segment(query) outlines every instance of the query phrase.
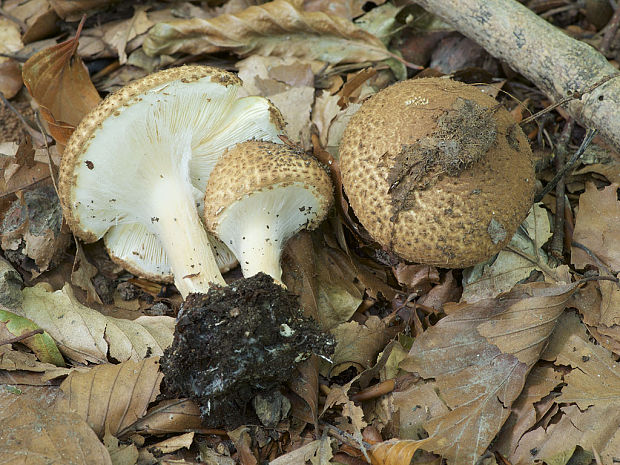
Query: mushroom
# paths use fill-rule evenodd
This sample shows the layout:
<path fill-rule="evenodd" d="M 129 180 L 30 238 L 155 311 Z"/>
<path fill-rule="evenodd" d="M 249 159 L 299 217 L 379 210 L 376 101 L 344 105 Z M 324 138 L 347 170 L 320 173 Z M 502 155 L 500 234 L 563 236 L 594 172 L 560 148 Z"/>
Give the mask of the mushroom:
<path fill-rule="evenodd" d="M 285 242 L 303 228 L 311 230 L 317 227 L 325 217 L 333 201 L 333 187 L 327 171 L 316 159 L 300 150 L 289 146 L 269 142 L 247 141 L 228 149 L 215 166 L 206 188 L 204 218 L 206 227 L 228 246 L 240 262 L 244 277 L 250 277 L 261 271 L 269 275 L 277 282 L 281 282 L 280 258 Z"/>
<path fill-rule="evenodd" d="M 374 239 L 386 249 L 409 261 L 453 268 L 467 267 L 488 259 L 507 244 L 532 205 L 535 187 L 535 181 L 531 150 L 526 137 L 508 112 L 494 99 L 473 86 L 441 78 L 426 78 L 400 82 L 377 93 L 365 102 L 346 127 L 340 146 L 340 163 L 344 187 L 352 207 L 359 220 Z"/>
<path fill-rule="evenodd" d="M 144 248 L 160 248 L 145 255 L 147 263 L 155 256 L 167 257 L 177 288 L 184 297 L 193 292 L 207 292 L 210 283 L 224 284 L 194 200 L 205 190 L 208 175 L 222 153 L 237 142 L 253 138 L 275 140 L 282 131 L 283 122 L 277 109 L 262 97 L 236 98 L 241 82 L 235 75 L 219 69 L 202 66 L 188 66 L 161 71 L 131 83 L 105 99 L 82 120 L 69 140 L 61 162 L 59 181 L 59 194 L 67 222 L 75 234 L 88 243 L 110 234 L 107 245 L 117 259 L 134 271 L 143 271 L 143 262 L 133 261 L 134 267 L 117 252 L 130 244 L 144 244 Z M 151 278 L 162 273 L 160 269 L 151 274 L 148 269 L 144 274 Z"/>

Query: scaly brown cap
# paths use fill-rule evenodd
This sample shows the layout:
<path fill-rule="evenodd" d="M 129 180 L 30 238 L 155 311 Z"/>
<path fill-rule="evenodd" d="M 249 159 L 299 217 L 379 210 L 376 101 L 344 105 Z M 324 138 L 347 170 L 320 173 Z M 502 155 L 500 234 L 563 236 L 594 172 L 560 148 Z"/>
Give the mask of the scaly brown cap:
<path fill-rule="evenodd" d="M 488 259 L 507 244 L 532 205 L 535 181 L 531 152 L 526 137 L 507 111 L 492 98 L 473 86 L 442 78 L 429 78 L 403 81 L 381 91 L 370 98 L 351 119 L 344 133 L 340 147 L 340 163 L 344 186 L 351 205 L 359 220 L 375 240 L 388 250 L 410 261 L 454 268 L 470 266 Z"/>
<path fill-rule="evenodd" d="M 286 145 L 259 141 L 246 141 L 238 144 L 230 149 L 220 158 L 211 175 L 206 189 L 204 218 L 207 229 L 215 233 L 217 229 L 218 217 L 226 208 L 237 201 L 258 191 L 275 189 L 296 184 L 305 186 L 319 200 L 319 209 L 311 215 L 304 215 L 308 222 L 306 227 L 311 230 L 317 227 L 327 214 L 333 200 L 333 187 L 326 169 L 313 157 L 300 150 Z"/>

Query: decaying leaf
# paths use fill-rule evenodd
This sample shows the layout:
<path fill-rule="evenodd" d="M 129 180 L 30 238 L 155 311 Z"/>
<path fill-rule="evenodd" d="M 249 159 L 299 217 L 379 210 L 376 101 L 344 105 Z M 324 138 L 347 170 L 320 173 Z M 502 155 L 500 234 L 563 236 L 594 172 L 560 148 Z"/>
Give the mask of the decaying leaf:
<path fill-rule="evenodd" d="M 124 436 L 129 435 L 134 432 L 158 435 L 170 433 L 177 433 L 191 430 L 203 434 L 210 434 L 213 430 L 201 427 L 201 415 L 199 407 L 193 400 L 187 399 L 173 399 L 169 400 L 165 400 L 150 408 L 148 412 L 139 419 L 119 432 L 119 436 Z"/>
<path fill-rule="evenodd" d="M 66 396 L 57 400 L 56 409 L 62 411 L 72 411 L 88 422 L 91 427 L 100 438 L 108 431 L 116 437 L 123 429 L 128 428 L 145 414 L 148 406 L 159 395 L 159 386 L 163 376 L 159 371 L 159 357 L 152 357 L 137 362 L 127 361 L 117 365 L 107 364 L 94 367 L 86 372 L 73 372 L 64 380 L 60 387 Z"/>
<path fill-rule="evenodd" d="M 496 449 L 508 457 L 513 454 L 523 434 L 536 424 L 553 406 L 553 396 L 548 394 L 562 381 L 561 376 L 553 367 L 536 365 L 529 373 L 523 390 L 512 406 L 512 412 L 502 429 L 495 444 Z"/>
<path fill-rule="evenodd" d="M 17 61 L 13 59 L 5 57 L 0 57 L 0 92 L 8 99 L 13 98 L 19 91 L 23 84 L 21 76 L 21 72 Z M 19 26 L 8 18 L 0 17 L 0 53 L 15 53 L 23 47 Z"/>
<path fill-rule="evenodd" d="M 194 440 L 194 432 L 189 432 L 184 434 L 172 437 L 159 442 L 148 447 L 148 449 L 154 453 L 161 454 L 169 453 L 174 452 L 182 448 L 190 448 Z"/>
<path fill-rule="evenodd" d="M 242 56 L 254 53 L 259 55 L 294 56 L 310 59 L 316 59 L 330 63 L 352 63 L 383 60 L 389 58 L 390 54 L 379 39 L 357 27 L 346 19 L 321 12 L 308 12 L 300 10 L 292 2 L 284 0 L 275 0 L 262 5 L 252 6 L 237 14 L 223 15 L 207 20 L 197 18 L 156 24 L 149 32 L 143 46 L 147 55 L 170 54 L 180 52 L 194 54 L 211 53 L 228 49 Z"/>
<path fill-rule="evenodd" d="M 575 229 L 573 235 L 573 241 L 583 244 L 601 261 L 610 268 L 614 270 L 620 270 L 620 247 L 616 246 L 620 243 L 620 229 L 618 225 L 620 221 L 620 203 L 617 192 L 619 187 L 617 184 L 612 184 L 599 191 L 593 183 L 586 183 L 586 190 L 579 198 L 579 209 L 576 218 Z M 594 259 L 581 249 L 573 247 L 571 251 L 571 262 L 578 268 L 582 268 L 588 264 L 598 265 Z"/>
<path fill-rule="evenodd" d="M 174 319 L 166 316 L 143 316 L 133 321 L 105 316 L 98 312 L 79 303 L 73 294 L 70 286 L 66 285 L 63 289 L 55 292 L 48 291 L 42 285 L 23 289 L 24 302 L 20 314 L 32 320 L 51 335 L 59 346 L 60 350 L 68 357 L 81 363 L 92 362 L 100 363 L 105 362 L 110 358 L 117 361 L 138 360 L 151 355 L 161 355 L 166 347 L 171 344 L 174 330 Z"/>
<path fill-rule="evenodd" d="M 42 115 L 48 125 L 50 133 L 58 143 L 64 146 L 74 129 L 81 120 L 100 100 L 100 96 L 91 81 L 86 67 L 76 52 L 78 44 L 79 30 L 76 37 L 41 51 L 32 56 L 24 65 L 22 70 L 24 83 L 35 100 L 39 104 Z"/>
<path fill-rule="evenodd" d="M 424 446 L 426 440 L 413 441 L 415 440 L 400 440 L 397 439 L 383 442 L 372 447 L 370 452 L 373 465 L 408 465 L 417 450 Z"/>
<path fill-rule="evenodd" d="M 3 439 L 0 443 L 0 455 L 5 463 L 37 463 L 107 465 L 112 465 L 109 454 L 85 420 L 71 411 L 59 409 L 52 409 L 46 399 L 41 399 L 41 388 L 34 389 L 16 394 L 0 389 L 0 435 Z"/>
<path fill-rule="evenodd" d="M 475 463 L 498 432 L 510 413 L 510 407 L 522 390 L 527 372 L 538 359 L 554 324 L 574 289 L 574 285 L 552 286 L 541 283 L 515 286 L 512 291 L 495 299 L 485 299 L 472 304 L 461 304 L 438 323 L 416 339 L 407 359 L 401 363 L 401 368 L 418 373 L 426 379 L 434 378 L 437 392 L 450 411 L 430 419 L 424 426 L 430 437 L 424 447 L 444 456 L 452 463 Z"/>
<path fill-rule="evenodd" d="M 331 333 L 337 341 L 335 352 L 332 358 L 333 364 L 330 375 L 335 376 L 352 366 L 356 367 L 360 371 L 370 367 L 374 364 L 377 355 L 394 335 L 394 330 L 386 327 L 385 323 L 376 316 L 370 316 L 363 326 L 355 321 L 341 324 L 332 329 Z"/>
<path fill-rule="evenodd" d="M 504 248 L 496 257 L 485 263 L 479 264 L 464 271 L 462 301 L 473 302 L 480 299 L 494 297 L 503 292 L 509 291 L 516 283 L 529 277 L 532 272 L 537 270 L 552 274 L 547 256 L 542 247 L 552 235 L 548 215 L 541 203 L 534 205 L 526 218 L 513 237 L 508 247 Z"/>
<path fill-rule="evenodd" d="M 330 460 L 333 456 L 331 445 L 331 439 L 326 437 L 311 442 L 288 453 L 284 454 L 269 463 L 272 465 L 306 465 L 309 460 L 313 465 L 326 465 L 330 463 Z"/>
<path fill-rule="evenodd" d="M 319 361 L 317 355 L 313 355 L 296 368 L 297 373 L 289 383 L 290 390 L 306 402 L 307 407 L 309 411 L 311 423 L 318 427 L 318 414 L 319 392 Z"/>
<path fill-rule="evenodd" d="M 47 333 L 43 332 L 18 341 L 30 348 L 41 362 L 53 364 L 57 366 L 65 366 L 64 360 L 52 338 Z M 24 335 L 40 328 L 30 320 L 10 312 L 6 311 L 0 309 L 0 343 L 4 342 L 15 337 Z"/>

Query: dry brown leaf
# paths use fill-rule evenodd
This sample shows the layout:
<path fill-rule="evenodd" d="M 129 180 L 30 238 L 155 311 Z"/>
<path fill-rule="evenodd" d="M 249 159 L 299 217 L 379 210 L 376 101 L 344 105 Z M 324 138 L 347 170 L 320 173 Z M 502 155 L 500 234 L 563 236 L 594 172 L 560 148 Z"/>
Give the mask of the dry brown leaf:
<path fill-rule="evenodd" d="M 84 373 L 76 372 L 71 373 L 63 382 L 60 387 L 65 394 L 64 398 L 57 400 L 56 405 L 57 410 L 74 411 L 87 421 L 96 434 L 101 438 L 108 430 L 114 437 L 145 415 L 148 405 L 159 395 L 159 388 L 163 375 L 159 371 L 159 357 L 151 357 L 138 362 L 129 361 L 116 365 L 108 364 L 97 366 Z"/>
<path fill-rule="evenodd" d="M 522 436 L 541 419 L 541 418 L 553 405 L 553 397 L 548 394 L 562 381 L 560 374 L 554 371 L 553 367 L 536 365 L 529 373 L 523 390 L 512 406 L 511 415 L 504 425 L 495 443 L 495 448 L 507 456 L 512 456 Z"/>
<path fill-rule="evenodd" d="M 31 319 L 53 337 L 63 354 L 79 363 L 94 362 L 101 363 L 107 361 L 108 355 L 115 361 L 138 360 L 150 355 L 161 355 L 166 347 L 171 344 L 174 330 L 174 319 L 166 316 L 143 316 L 133 321 L 105 316 L 98 312 L 79 303 L 72 292 L 71 287 L 67 284 L 62 290 L 51 292 L 39 285 L 23 290 L 24 301 L 22 309 L 16 313 Z"/>
<path fill-rule="evenodd" d="M 331 442 L 330 438 L 324 436 L 322 439 L 316 440 L 304 445 L 269 462 L 269 465 L 306 465 L 309 460 L 314 465 L 325 465 L 329 464 L 332 457 Z"/>
<path fill-rule="evenodd" d="M 303 232 L 290 240 L 284 253 L 283 262 L 283 278 L 285 283 L 291 291 L 301 296 L 301 303 L 308 315 L 316 319 L 324 330 L 328 330 L 348 320 L 362 302 L 363 291 L 355 283 L 359 273 L 343 251 L 327 246 L 323 240 L 321 231 L 311 232 Z"/>
<path fill-rule="evenodd" d="M 576 218 L 573 240 L 585 246 L 610 268 L 614 270 L 620 270 L 620 227 L 620 202 L 617 195 L 618 185 L 612 184 L 599 191 L 593 183 L 586 183 L 586 191 L 579 198 L 579 208 Z M 589 255 L 579 248 L 573 247 L 571 251 L 571 263 L 578 268 L 582 268 L 586 265 L 591 264 L 598 265 Z"/>
<path fill-rule="evenodd" d="M 55 46 L 42 50 L 34 55 L 24 64 L 22 72 L 24 82 L 28 90 L 40 107 L 41 113 L 48 125 L 50 133 L 59 144 L 66 145 L 68 138 L 81 120 L 101 99 L 90 79 L 89 74 L 83 62 L 76 52 L 78 44 L 79 30 L 77 36 Z"/>
<path fill-rule="evenodd" d="M 107 27 L 102 39 L 104 43 L 110 46 L 117 54 L 119 59 L 119 63 L 123 64 L 127 63 L 127 53 L 136 49 L 141 45 L 141 41 L 134 41 L 135 38 L 145 33 L 152 27 L 154 23 L 150 21 L 146 13 L 147 7 L 137 7 L 133 17 L 129 19 L 115 23 L 111 27 Z"/>
<path fill-rule="evenodd" d="M 500 251 L 497 257 L 487 262 L 479 264 L 464 271 L 462 301 L 472 302 L 486 298 L 491 298 L 509 290 L 520 281 L 528 278 L 533 271 L 539 270 L 553 276 L 556 281 L 560 281 L 560 276 L 555 274 L 549 265 L 548 257 L 541 247 L 551 238 L 551 227 L 547 212 L 540 202 L 534 205 L 507 247 Z"/>
<path fill-rule="evenodd" d="M 119 435 L 125 436 L 135 432 L 147 434 L 157 435 L 190 431 L 195 431 L 202 434 L 210 434 L 214 430 L 201 427 L 201 416 L 199 407 L 193 400 L 187 399 L 172 399 L 163 401 L 149 409 L 146 414 L 131 425 L 119 432 Z"/>
<path fill-rule="evenodd" d="M 252 441 L 249 428 L 245 426 L 242 426 L 228 433 L 228 434 L 236 448 L 242 465 L 257 465 L 258 463 L 251 449 Z"/>
<path fill-rule="evenodd" d="M 598 281 L 589 283 L 574 294 L 571 306 L 577 308 L 583 317 L 583 321 L 588 327 L 592 336 L 594 336 L 599 343 L 616 354 L 620 354 L 620 303 L 620 292 L 616 284 L 611 281 Z"/>
<path fill-rule="evenodd" d="M 567 464 L 575 452 L 579 444 L 587 454 L 582 463 L 590 463 L 594 457 L 593 448 L 599 453 L 603 464 L 613 464 L 620 449 L 620 436 L 618 428 L 620 421 L 620 408 L 609 408 L 599 405 L 590 408 L 583 413 L 575 404 L 559 408 L 563 415 L 559 422 L 550 424 L 546 429 L 542 426 L 525 434 L 521 439 L 516 451 L 510 458 L 512 465 L 529 465 L 536 461 L 563 465 Z"/>
<path fill-rule="evenodd" d="M 353 321 L 341 324 L 332 329 L 331 333 L 337 341 L 335 352 L 332 358 L 333 364 L 329 374 L 335 376 L 353 366 L 360 372 L 374 365 L 378 354 L 395 334 L 394 329 L 386 327 L 385 323 L 376 316 L 370 316 L 363 325 Z"/>
<path fill-rule="evenodd" d="M 48 394 L 48 388 L 37 387 L 26 390 L 22 389 L 20 395 L 4 390 L 0 390 L 0 438 L 0 453 L 3 463 L 18 464 L 71 464 L 112 465 L 109 454 L 87 423 L 73 412 L 50 408 L 50 401 L 56 396 Z"/>
<path fill-rule="evenodd" d="M 269 98 L 281 112 L 286 123 L 286 130 L 289 137 L 296 142 L 300 141 L 302 132 L 310 126 L 310 117 L 315 91 L 313 83 L 314 79 L 314 69 L 318 70 L 317 62 L 300 61 L 292 58 L 267 57 L 253 55 L 237 63 L 239 77 L 243 80 L 243 87 L 249 95 L 260 95 Z M 291 67 L 298 68 L 297 77 L 285 77 L 281 74 L 283 69 L 290 71 Z"/>
<path fill-rule="evenodd" d="M 4 62 L 0 56 L 0 92 L 8 99 L 15 97 L 22 87 L 23 83 L 21 74 L 21 70 L 18 63 L 14 60 L 8 58 Z"/>
<path fill-rule="evenodd" d="M 372 465 L 409 465 L 416 451 L 422 447 L 424 447 L 426 440 L 413 441 L 415 440 L 405 440 L 393 439 L 395 440 L 386 441 L 376 445 L 371 448 L 370 453 L 372 461 Z"/>
<path fill-rule="evenodd" d="M 357 27 L 346 19 L 321 12 L 304 12 L 287 0 L 275 0 L 259 6 L 252 6 L 237 14 L 219 16 L 209 20 L 198 19 L 182 20 L 157 24 L 150 31 L 143 45 L 147 55 L 181 53 L 195 54 L 213 53 L 227 49 L 244 56 L 253 53 L 258 55 L 293 56 L 319 60 L 331 63 L 351 63 L 389 59 L 390 54 L 379 39 Z"/>
<path fill-rule="evenodd" d="M 189 432 L 184 434 L 165 439 L 148 447 L 151 452 L 158 454 L 164 454 L 174 452 L 182 448 L 190 448 L 194 440 L 195 432 Z"/>
<path fill-rule="evenodd" d="M 323 146 L 327 146 L 331 124 L 335 117 L 339 114 L 341 110 L 338 104 L 339 99 L 339 95 L 331 95 L 329 91 L 323 90 L 315 100 L 312 112 L 312 121 L 317 127 L 322 147 Z"/>
<path fill-rule="evenodd" d="M 317 355 L 313 355 L 296 368 L 296 372 L 289 384 L 289 389 L 305 401 L 310 411 L 313 425 L 318 429 L 318 414 L 319 392 L 319 361 Z"/>
<path fill-rule="evenodd" d="M 23 42 L 26 44 L 49 37 L 55 33 L 58 29 L 57 22 L 59 18 L 52 8 L 48 0 L 28 0 L 21 2 L 13 2 L 7 10 L 14 17 L 25 23 L 26 29 L 22 37 Z"/>
<path fill-rule="evenodd" d="M 140 457 L 139 451 L 134 443 L 125 444 L 121 444 L 119 440 L 108 432 L 104 436 L 103 441 L 110 455 L 112 461 L 114 465 L 135 465 Z"/>
<path fill-rule="evenodd" d="M 510 407 L 522 390 L 527 372 L 538 359 L 536 352 L 544 349 L 544 341 L 553 328 L 553 324 L 566 303 L 575 285 L 551 286 L 539 282 L 528 285 L 521 285 L 496 299 L 487 299 L 471 304 L 462 304 L 415 340 L 408 359 L 401 363 L 401 368 L 418 373 L 426 379 L 434 378 L 438 394 L 451 411 L 427 421 L 424 426 L 430 437 L 425 447 L 447 458 L 450 463 L 475 463 L 498 432 L 510 413 Z M 530 338 L 528 327 L 538 320 L 538 332 Z M 528 316 L 521 327 L 514 317 L 517 313 L 522 318 Z M 491 344 L 489 340 L 498 344 L 508 352 L 504 353 L 495 345 Z M 532 315 L 526 314 L 529 307 Z"/>
<path fill-rule="evenodd" d="M 78 0 L 80 1 L 72 0 L 49 0 L 52 6 L 59 17 L 66 21 L 70 22 L 79 20 L 82 15 L 90 10 L 103 8 L 114 3 L 117 3 L 121 0 Z"/>

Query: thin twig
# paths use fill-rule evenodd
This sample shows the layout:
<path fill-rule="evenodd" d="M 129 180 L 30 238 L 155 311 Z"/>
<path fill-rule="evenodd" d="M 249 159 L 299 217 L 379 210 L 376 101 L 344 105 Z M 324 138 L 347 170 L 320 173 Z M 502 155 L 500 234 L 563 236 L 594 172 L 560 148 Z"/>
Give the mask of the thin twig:
<path fill-rule="evenodd" d="M 558 182 L 565 176 L 567 172 L 571 170 L 585 151 L 597 132 L 597 129 L 588 129 L 584 138 L 579 148 L 572 156 L 561 171 L 557 172 L 555 176 L 535 198 L 535 203 L 540 202 L 550 191 L 554 189 Z"/>
<path fill-rule="evenodd" d="M 321 420 L 320 425 L 326 428 L 329 434 L 335 437 L 342 442 L 354 448 L 359 449 L 361 445 L 365 449 L 369 449 L 373 446 L 362 439 L 361 443 L 356 439 L 349 433 Z"/>
<path fill-rule="evenodd" d="M 607 28 L 600 45 L 599 49 L 601 53 L 606 54 L 608 53 L 611 46 L 612 42 L 616 35 L 618 31 L 620 24 L 620 8 L 616 7 L 615 11 L 612 17 L 607 26 Z"/>
<path fill-rule="evenodd" d="M 563 258 L 564 228 L 565 192 L 565 185 L 564 178 L 559 178 L 555 191 L 556 197 L 556 210 L 554 218 L 554 231 L 550 247 L 551 255 L 561 262 Z M 557 143 L 555 163 L 556 168 L 556 172 L 560 172 L 564 169 L 568 143 L 571 138 L 574 126 L 574 120 L 570 117 L 564 129 L 559 138 Z"/>
<path fill-rule="evenodd" d="M 572 241 L 571 246 L 578 248 L 585 252 L 591 258 L 592 258 L 598 267 L 603 270 L 609 275 L 613 277 L 617 282 L 617 278 L 615 278 L 615 273 L 592 251 L 585 245 L 575 241 Z"/>
<path fill-rule="evenodd" d="M 521 121 L 520 124 L 521 125 L 528 123 L 534 120 L 542 115 L 551 111 L 558 107 L 563 105 L 573 100 L 580 99 L 583 95 L 587 94 L 616 77 L 620 77 L 620 73 L 616 73 L 604 77 L 583 91 L 579 92 L 578 91 L 574 92 L 569 96 L 551 105 L 531 116 Z"/>
<path fill-rule="evenodd" d="M 9 339 L 2 341 L 0 341 L 0 346 L 5 345 L 16 343 L 33 336 L 39 334 L 43 334 L 44 330 L 40 328 L 35 330 L 34 330 L 24 333 L 19 336 Z"/>

